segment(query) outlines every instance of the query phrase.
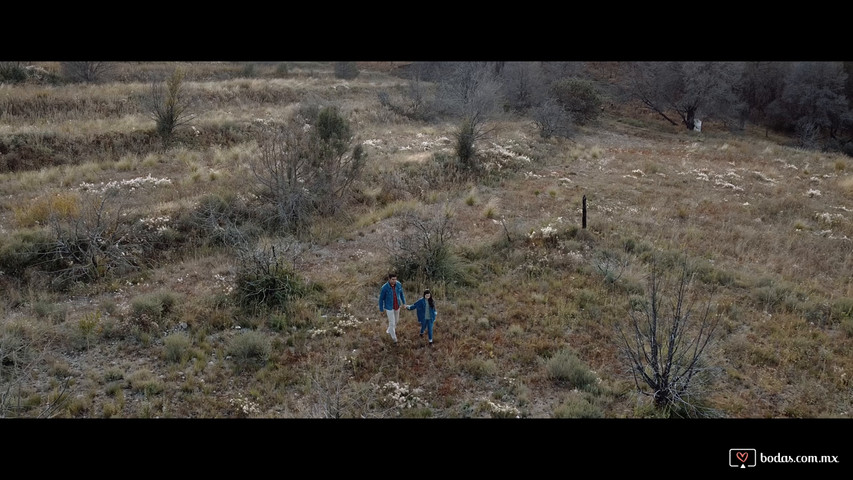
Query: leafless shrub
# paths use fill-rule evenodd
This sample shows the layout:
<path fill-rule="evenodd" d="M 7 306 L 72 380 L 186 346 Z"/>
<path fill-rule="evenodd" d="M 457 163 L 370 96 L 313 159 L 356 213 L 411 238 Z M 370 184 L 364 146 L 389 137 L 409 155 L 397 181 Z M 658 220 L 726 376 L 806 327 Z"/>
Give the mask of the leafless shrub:
<path fill-rule="evenodd" d="M 406 90 L 399 101 L 395 101 L 387 91 L 383 90 L 378 93 L 380 105 L 401 116 L 414 120 L 422 121 L 430 119 L 434 113 L 427 96 L 427 89 L 415 71 L 407 86 Z"/>
<path fill-rule="evenodd" d="M 703 355 L 712 338 L 720 318 L 711 311 L 710 297 L 704 306 L 696 306 L 697 294 L 692 288 L 693 275 L 684 261 L 680 266 L 680 270 L 675 276 L 662 269 L 658 262 L 653 260 L 648 281 L 647 298 L 632 297 L 626 326 L 616 324 L 622 351 L 629 366 L 638 392 L 652 397 L 657 408 L 676 416 L 700 416 L 713 414 L 710 410 L 704 409 L 698 401 L 701 397 L 714 369 L 707 364 Z"/>
<path fill-rule="evenodd" d="M 68 80 L 74 82 L 98 83 L 104 80 L 114 70 L 115 64 L 111 62 L 93 61 L 77 61 L 73 62 L 62 62 L 60 65 L 63 76 Z"/>
<path fill-rule="evenodd" d="M 401 277 L 411 279 L 421 283 L 441 282 L 446 283 L 468 281 L 461 259 L 454 253 L 451 241 L 455 234 L 454 218 L 451 211 L 446 208 L 433 214 L 415 213 L 406 213 L 402 219 L 403 228 L 400 234 L 392 239 L 388 247 L 391 253 L 391 266 Z"/>
<path fill-rule="evenodd" d="M 545 139 L 555 136 L 568 137 L 571 133 L 572 118 L 571 114 L 558 104 L 556 100 L 552 99 L 548 99 L 539 105 L 532 108 L 531 113 L 532 118 L 539 131 L 541 137 Z"/>
<path fill-rule="evenodd" d="M 326 107 L 319 111 L 315 118 L 306 118 L 301 115 L 280 125 L 269 122 L 259 122 L 260 130 L 258 137 L 260 154 L 249 162 L 256 181 L 263 188 L 262 195 L 274 206 L 277 223 L 286 230 L 299 231 L 316 215 L 322 216 L 335 214 L 342 208 L 351 193 L 352 185 L 359 179 L 367 157 L 360 143 L 353 146 L 353 138 L 348 121 L 342 117 L 334 107 Z"/>
<path fill-rule="evenodd" d="M 102 193 L 90 193 L 82 196 L 79 215 L 59 217 L 53 216 L 50 222 L 53 238 L 42 252 L 41 266 L 55 275 L 52 281 L 54 287 L 63 288 L 74 282 L 93 282 L 111 273 L 121 274 L 139 269 L 144 252 L 145 241 L 135 231 L 133 222 L 127 221 L 124 214 L 125 203 L 121 199 L 121 192 L 116 190 L 108 190 Z"/>
<path fill-rule="evenodd" d="M 214 245 L 238 246 L 250 240 L 250 235 L 246 233 L 247 229 L 238 225 L 239 211 L 243 204 L 238 205 L 239 200 L 233 197 L 214 194 L 208 194 L 201 197 L 197 206 L 182 218 L 181 222 L 184 227 L 194 233 L 194 240 Z"/>
<path fill-rule="evenodd" d="M 375 385 L 381 375 L 377 373 L 369 383 L 356 380 L 358 357 L 356 353 L 348 356 L 337 353 L 340 349 L 332 349 L 316 362 L 312 362 L 308 372 L 311 389 L 310 399 L 313 403 L 308 406 L 308 416 L 312 418 L 387 418 L 392 408 L 383 407 L 381 393 Z"/>

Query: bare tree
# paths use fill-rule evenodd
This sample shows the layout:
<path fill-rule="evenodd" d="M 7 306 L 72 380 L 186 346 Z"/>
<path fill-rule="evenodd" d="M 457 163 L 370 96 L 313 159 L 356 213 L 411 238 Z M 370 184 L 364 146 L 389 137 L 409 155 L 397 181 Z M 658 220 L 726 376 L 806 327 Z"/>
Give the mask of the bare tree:
<path fill-rule="evenodd" d="M 693 277 L 685 261 L 680 266 L 680 271 L 673 276 L 662 270 L 658 262 L 653 260 L 648 281 L 647 298 L 632 298 L 627 328 L 617 325 L 622 350 L 630 368 L 638 392 L 652 397 L 656 407 L 669 413 L 696 416 L 702 415 L 703 410 L 697 401 L 703 392 L 703 382 L 710 380 L 712 368 L 707 365 L 703 355 L 712 338 L 719 319 L 711 310 L 711 298 L 706 304 L 697 306 L 698 296 L 692 287 Z"/>
<path fill-rule="evenodd" d="M 541 102 L 546 90 L 545 79 L 540 62 L 507 62 L 502 68 L 500 77 L 503 94 L 508 106 L 514 110 L 525 111 Z"/>
<path fill-rule="evenodd" d="M 457 118 L 473 118 L 484 122 L 491 117 L 497 109 L 500 96 L 501 85 L 494 72 L 494 68 L 487 63 L 479 62 L 452 62 L 444 66 L 445 73 L 440 79 L 436 94 L 436 102 L 440 111 Z"/>
<path fill-rule="evenodd" d="M 459 166 L 466 170 L 476 170 L 476 142 L 484 138 L 489 132 L 487 125 L 497 110 L 501 86 L 495 74 L 495 67 L 487 62 L 453 62 L 443 65 L 444 74 L 441 78 L 437 90 L 435 103 L 438 111 L 459 120 L 458 129 L 454 134 L 457 143 L 456 152 L 459 159 Z"/>
<path fill-rule="evenodd" d="M 193 105 L 192 99 L 185 90 L 185 73 L 180 69 L 175 69 L 169 78 L 162 82 L 153 82 L 148 96 L 145 100 L 145 108 L 149 115 L 156 123 L 156 130 L 162 142 L 164 149 L 168 148 L 172 142 L 174 133 L 177 128 L 191 122 L 196 116 L 192 109 Z"/>
<path fill-rule="evenodd" d="M 743 63 L 733 62 L 628 62 L 624 64 L 625 82 L 621 87 L 623 95 L 637 100 L 673 125 L 683 124 L 687 129 L 693 129 L 699 116 L 705 116 L 711 118 L 738 118 L 741 107 L 741 103 L 736 93 L 736 87 L 741 78 Z M 671 118 L 672 114 L 680 118 L 679 122 Z"/>
<path fill-rule="evenodd" d="M 64 77 L 68 80 L 75 82 L 96 83 L 103 81 L 114 69 L 114 65 L 112 62 L 92 61 L 79 61 L 75 62 L 62 62 L 60 66 Z"/>

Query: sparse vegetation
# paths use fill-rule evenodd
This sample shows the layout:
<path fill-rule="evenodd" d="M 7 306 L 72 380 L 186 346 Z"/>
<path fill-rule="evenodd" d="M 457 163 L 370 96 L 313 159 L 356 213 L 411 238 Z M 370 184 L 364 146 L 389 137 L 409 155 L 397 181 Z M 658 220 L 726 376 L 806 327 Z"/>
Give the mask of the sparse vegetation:
<path fill-rule="evenodd" d="M 358 63 L 358 75 L 346 77 L 334 62 L 113 62 L 101 76 L 53 84 L 60 62 L 1 64 L 0 215 L 0 417 L 127 418 L 181 417 L 286 418 L 479 418 L 849 417 L 853 330 L 853 217 L 848 204 L 853 195 L 849 157 L 827 146 L 830 132 L 841 150 L 847 125 L 806 109 L 804 76 L 782 105 L 751 98 L 749 111 L 665 111 L 645 110 L 616 95 L 622 65 L 406 62 Z M 421 342 L 414 312 L 404 311 L 397 330 L 401 343 L 392 351 L 375 301 L 378 289 L 389 270 L 396 270 L 410 304 L 430 287 L 439 311 L 432 348 Z M 646 282 L 652 260 L 663 270 L 688 266 L 690 295 Z M 693 349 L 669 349 L 662 329 L 669 320 L 683 321 L 675 334 Z M 676 81 L 649 100 L 689 99 Z M 581 228 L 581 197 L 587 196 L 588 227 Z M 675 80 L 697 78 L 699 71 L 680 69 Z M 705 92 L 704 98 L 729 98 L 726 92 Z M 753 123 L 776 118 L 781 128 Z M 712 291 L 714 302 L 707 318 L 704 309 Z"/>

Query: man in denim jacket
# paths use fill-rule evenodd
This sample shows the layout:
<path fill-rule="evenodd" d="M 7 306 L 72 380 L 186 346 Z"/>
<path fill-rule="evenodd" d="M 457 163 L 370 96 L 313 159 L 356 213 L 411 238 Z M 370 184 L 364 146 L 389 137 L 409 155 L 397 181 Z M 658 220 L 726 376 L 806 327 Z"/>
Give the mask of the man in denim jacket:
<path fill-rule="evenodd" d="M 402 285 L 397 279 L 397 275 L 391 272 L 388 276 L 388 281 L 382 285 L 380 292 L 378 305 L 381 312 L 386 312 L 388 320 L 388 326 L 386 333 L 390 334 L 395 344 L 397 344 L 396 325 L 399 318 L 400 307 L 405 306 L 405 298 Z"/>

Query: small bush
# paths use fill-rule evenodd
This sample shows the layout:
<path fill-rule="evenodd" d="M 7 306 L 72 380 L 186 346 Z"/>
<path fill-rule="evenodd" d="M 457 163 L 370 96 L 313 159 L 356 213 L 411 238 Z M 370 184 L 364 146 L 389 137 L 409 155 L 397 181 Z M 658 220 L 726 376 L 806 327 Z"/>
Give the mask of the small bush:
<path fill-rule="evenodd" d="M 847 338 L 853 338 L 853 318 L 845 318 L 840 325 L 841 331 L 845 334 Z"/>
<path fill-rule="evenodd" d="M 166 317 L 173 311 L 178 299 L 177 295 L 171 292 L 165 291 L 160 291 L 147 294 L 144 294 L 134 298 L 131 302 L 131 309 L 134 316 L 138 317 L 146 316 L 150 319 L 155 321 Z"/>
<path fill-rule="evenodd" d="M 596 375 L 585 365 L 580 361 L 572 350 L 568 348 L 564 348 L 548 359 L 545 365 L 547 377 L 557 383 L 566 383 L 569 387 L 589 391 L 594 391 L 598 380 Z"/>
<path fill-rule="evenodd" d="M 334 66 L 334 73 L 336 78 L 340 79 L 351 80 L 355 78 L 360 74 L 360 70 L 355 62 L 336 62 Z"/>
<path fill-rule="evenodd" d="M 232 358 L 236 362 L 240 365 L 253 364 L 265 364 L 269 358 L 271 350 L 271 344 L 268 338 L 260 332 L 253 330 L 248 330 L 232 338 L 228 346 L 228 353 Z"/>
<path fill-rule="evenodd" d="M 192 343 L 191 339 L 184 333 L 175 333 L 168 336 L 164 339 L 164 357 L 168 362 L 179 363 L 188 359 L 191 354 L 190 350 Z"/>
<path fill-rule="evenodd" d="M 79 198 L 75 193 L 65 192 L 39 198 L 25 205 L 13 208 L 14 219 L 19 227 L 31 227 L 39 225 L 45 225 L 51 218 L 56 217 L 65 219 L 75 217 L 79 212 Z"/>
<path fill-rule="evenodd" d="M 455 151 L 460 166 L 463 170 L 470 171 L 477 170 L 477 166 L 474 162 L 476 154 L 475 142 L 477 138 L 476 124 L 473 120 L 467 119 L 460 123 L 458 130 L 453 134 L 456 140 Z"/>
<path fill-rule="evenodd" d="M 134 391 L 142 393 L 146 395 L 152 395 L 160 393 L 163 391 L 164 387 L 163 381 L 158 379 L 150 370 L 139 370 L 132 373 L 129 377 L 129 382 L 130 388 Z"/>
<path fill-rule="evenodd" d="M 583 418 L 587 419 L 596 418 L 603 418 L 604 415 L 601 409 L 593 405 L 585 399 L 577 395 L 572 395 L 565 401 L 556 408 L 553 414 L 553 418 Z"/>
<path fill-rule="evenodd" d="M 260 309 L 282 309 L 287 307 L 293 300 L 302 296 L 306 291 L 305 285 L 296 272 L 294 268 L 287 260 L 283 259 L 272 248 L 268 250 L 263 249 L 255 251 L 252 257 L 243 260 L 236 279 L 236 286 L 234 293 L 238 304 L 243 308 L 250 311 L 256 311 Z"/>
<path fill-rule="evenodd" d="M 47 319 L 53 324 L 58 324 L 65 321 L 68 309 L 65 306 L 44 300 L 36 300 L 33 304 L 33 310 L 37 317 L 41 319 Z"/>
<path fill-rule="evenodd" d="M 464 367 L 466 371 L 476 379 L 495 375 L 497 371 L 496 363 L 491 359 L 484 359 L 477 357 L 475 357 L 465 363 Z"/>
<path fill-rule="evenodd" d="M 32 354 L 30 342 L 22 329 L 12 327 L 11 325 L 5 325 L 3 330 L 0 334 L 0 369 L 4 366 L 14 366 L 21 365 L 28 361 Z M 0 407 L 2 407 L 2 402 L 0 402 Z"/>
<path fill-rule="evenodd" d="M 28 77 L 27 72 L 23 65 L 18 62 L 0 62 L 0 84 L 7 83 L 21 83 L 26 81 Z"/>
<path fill-rule="evenodd" d="M 52 239 L 48 231 L 41 229 L 24 229 L 15 231 L 8 235 L 0 236 L 0 270 L 14 278 L 25 279 L 25 271 L 31 267 L 38 266 L 42 260 L 43 252 Z"/>
<path fill-rule="evenodd" d="M 110 368 L 105 372 L 104 377 L 104 381 L 109 382 L 115 382 L 124 379 L 124 373 L 122 370 L 115 368 Z"/>
<path fill-rule="evenodd" d="M 832 308 L 832 314 L 834 318 L 843 320 L 846 319 L 853 319 L 853 298 L 849 297 L 845 297 L 838 300 L 833 303 Z"/>

